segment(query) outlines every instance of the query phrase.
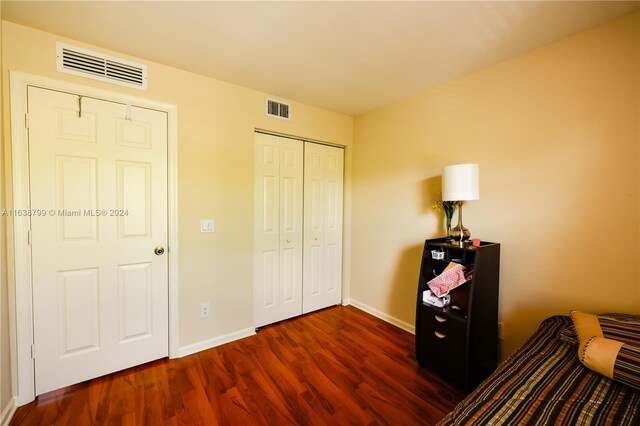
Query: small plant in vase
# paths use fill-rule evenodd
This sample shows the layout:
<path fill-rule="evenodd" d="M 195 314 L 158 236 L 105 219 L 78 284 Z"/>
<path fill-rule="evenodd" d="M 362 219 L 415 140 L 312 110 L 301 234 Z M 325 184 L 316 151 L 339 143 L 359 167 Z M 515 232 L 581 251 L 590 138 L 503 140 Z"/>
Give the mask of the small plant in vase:
<path fill-rule="evenodd" d="M 444 211 L 446 222 L 446 235 L 447 239 L 451 240 L 451 223 L 453 215 L 456 208 L 463 202 L 457 201 L 442 201 L 442 195 L 440 194 L 435 200 L 432 207 L 435 212 Z"/>

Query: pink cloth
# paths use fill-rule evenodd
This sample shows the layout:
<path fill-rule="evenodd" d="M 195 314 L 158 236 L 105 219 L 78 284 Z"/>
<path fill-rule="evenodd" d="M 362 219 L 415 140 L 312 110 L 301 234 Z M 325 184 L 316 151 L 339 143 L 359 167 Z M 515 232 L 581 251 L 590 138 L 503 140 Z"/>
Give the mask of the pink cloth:
<path fill-rule="evenodd" d="M 464 274 L 464 267 L 460 264 L 456 264 L 452 268 L 450 264 L 445 271 L 444 271 L 439 275 L 431 280 L 427 283 L 432 292 L 437 296 L 440 297 L 447 294 L 455 288 L 466 282 Z"/>

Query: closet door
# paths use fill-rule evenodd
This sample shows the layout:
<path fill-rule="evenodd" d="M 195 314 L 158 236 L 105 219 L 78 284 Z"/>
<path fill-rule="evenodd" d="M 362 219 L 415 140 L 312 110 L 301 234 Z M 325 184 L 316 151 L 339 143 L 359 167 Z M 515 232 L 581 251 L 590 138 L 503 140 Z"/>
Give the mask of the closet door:
<path fill-rule="evenodd" d="M 303 313 L 309 312 L 341 303 L 342 297 L 342 251 L 343 187 L 343 149 L 312 143 L 305 143 L 304 195 L 304 206 Z"/>
<path fill-rule="evenodd" d="M 258 327 L 302 314 L 302 284 L 303 180 L 303 141 L 256 133 L 255 157 L 254 197 L 254 325 Z"/>

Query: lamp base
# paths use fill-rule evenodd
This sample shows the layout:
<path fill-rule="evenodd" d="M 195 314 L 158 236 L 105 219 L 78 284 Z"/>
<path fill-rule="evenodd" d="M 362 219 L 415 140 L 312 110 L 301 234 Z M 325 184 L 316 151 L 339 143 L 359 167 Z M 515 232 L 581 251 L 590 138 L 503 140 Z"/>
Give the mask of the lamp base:
<path fill-rule="evenodd" d="M 449 235 L 453 240 L 453 241 L 462 245 L 470 238 L 470 232 L 462 223 L 462 202 L 459 202 L 458 207 L 458 223 L 456 227 L 452 228 Z"/>
<path fill-rule="evenodd" d="M 460 224 L 459 223 L 456 227 L 452 228 L 450 232 L 449 237 L 455 241 L 468 241 L 471 235 L 469 229 Z"/>

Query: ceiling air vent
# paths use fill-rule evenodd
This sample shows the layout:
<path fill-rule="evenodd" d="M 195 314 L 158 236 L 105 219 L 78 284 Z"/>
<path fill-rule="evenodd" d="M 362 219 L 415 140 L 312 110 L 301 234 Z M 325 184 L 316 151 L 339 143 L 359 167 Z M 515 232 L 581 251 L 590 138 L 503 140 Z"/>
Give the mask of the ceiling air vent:
<path fill-rule="evenodd" d="M 287 103 L 270 98 L 266 98 L 265 108 L 267 116 L 275 118 L 287 120 L 291 120 L 291 105 Z"/>
<path fill-rule="evenodd" d="M 124 86 L 137 88 L 147 90 L 147 67 L 144 65 L 125 60 L 61 43 L 57 43 L 56 47 L 57 55 L 57 71 L 94 79 Z"/>

